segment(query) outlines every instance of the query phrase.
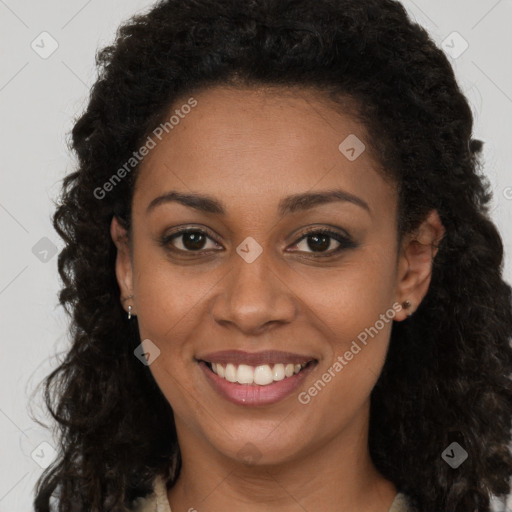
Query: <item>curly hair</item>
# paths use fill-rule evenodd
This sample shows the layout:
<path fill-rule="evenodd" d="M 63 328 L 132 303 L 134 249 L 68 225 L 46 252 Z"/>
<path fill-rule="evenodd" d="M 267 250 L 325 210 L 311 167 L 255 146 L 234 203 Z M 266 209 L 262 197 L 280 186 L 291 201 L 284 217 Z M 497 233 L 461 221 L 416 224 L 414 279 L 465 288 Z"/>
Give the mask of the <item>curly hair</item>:
<path fill-rule="evenodd" d="M 413 317 L 393 325 L 387 359 L 371 397 L 369 439 L 371 457 L 379 471 L 410 497 L 420 512 L 443 510 L 450 512 L 490 511 L 490 496 L 509 493 L 512 459 L 509 448 L 512 406 L 511 289 L 502 279 L 503 249 L 501 238 L 489 216 L 490 186 L 482 175 L 479 154 L 483 143 L 472 138 L 473 117 L 467 101 L 459 88 L 449 61 L 423 28 L 410 19 L 401 3 L 392 0 L 164 0 L 120 26 L 115 42 L 97 53 L 98 78 L 91 91 L 88 105 L 72 129 L 72 147 L 78 158 L 77 170 L 65 178 L 53 225 L 66 243 L 57 260 L 63 285 L 58 299 L 71 316 L 72 344 L 63 361 L 44 381 L 44 398 L 59 431 L 59 456 L 38 480 L 34 503 L 36 512 L 49 512 L 53 496 L 59 499 L 59 511 L 117 511 L 130 509 L 136 497 L 147 495 L 157 474 L 179 475 L 181 463 L 172 410 L 147 368 L 132 353 L 140 342 L 136 321 L 126 319 L 114 270 L 116 251 L 108 230 L 114 215 L 128 228 L 137 167 L 102 200 L 94 193 L 133 153 L 144 138 L 177 99 L 214 85 L 300 87 L 313 88 L 334 102 L 352 101 L 385 174 L 392 179 L 399 193 L 399 235 L 413 231 L 433 208 L 438 212 L 446 231 L 435 258 L 430 289 Z M 456 471 L 443 461 L 440 453 L 453 441 L 458 441 L 470 456 Z"/>

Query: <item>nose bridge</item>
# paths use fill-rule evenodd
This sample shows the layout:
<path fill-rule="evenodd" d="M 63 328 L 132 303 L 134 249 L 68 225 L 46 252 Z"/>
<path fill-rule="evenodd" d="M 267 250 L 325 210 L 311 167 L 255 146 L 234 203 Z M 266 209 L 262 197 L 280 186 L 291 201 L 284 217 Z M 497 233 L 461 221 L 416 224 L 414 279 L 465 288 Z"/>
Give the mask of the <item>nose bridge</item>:
<path fill-rule="evenodd" d="M 255 248 L 249 240 L 246 246 L 243 242 L 237 249 L 237 254 L 233 254 L 232 270 L 223 282 L 223 291 L 216 297 L 212 310 L 212 314 L 215 321 L 222 324 L 236 324 L 242 331 L 254 331 L 271 322 L 289 323 L 293 318 L 296 310 L 293 294 L 278 276 L 278 270 L 273 263 L 271 253 L 268 249 L 260 251 L 260 254 L 255 257 Z"/>

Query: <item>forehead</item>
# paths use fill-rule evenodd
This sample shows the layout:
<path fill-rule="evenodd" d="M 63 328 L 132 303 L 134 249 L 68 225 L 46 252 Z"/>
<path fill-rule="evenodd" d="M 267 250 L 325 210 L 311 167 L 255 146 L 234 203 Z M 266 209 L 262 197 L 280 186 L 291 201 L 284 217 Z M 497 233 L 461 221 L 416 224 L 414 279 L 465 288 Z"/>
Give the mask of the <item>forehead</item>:
<path fill-rule="evenodd" d="M 164 119 L 173 120 L 166 128 L 152 133 L 155 144 L 140 166 L 133 205 L 147 203 L 167 190 L 205 193 L 228 200 L 270 202 L 275 198 L 318 188 L 323 190 L 342 187 L 350 193 L 364 195 L 369 201 L 393 199 L 394 189 L 385 183 L 372 156 L 365 128 L 352 116 L 349 102 L 345 113 L 342 106 L 334 105 L 312 90 L 268 88 L 246 89 L 223 87 L 213 87 L 193 95 L 176 101 Z M 183 106 L 195 103 L 193 109 Z M 162 132 L 159 138 L 153 134 Z"/>

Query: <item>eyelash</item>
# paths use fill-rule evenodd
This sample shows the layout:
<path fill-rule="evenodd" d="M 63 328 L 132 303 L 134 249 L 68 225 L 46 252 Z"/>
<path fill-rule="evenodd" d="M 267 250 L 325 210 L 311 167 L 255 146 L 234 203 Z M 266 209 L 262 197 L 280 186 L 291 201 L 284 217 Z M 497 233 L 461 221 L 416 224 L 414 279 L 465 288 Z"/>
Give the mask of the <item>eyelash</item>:
<path fill-rule="evenodd" d="M 320 235 L 327 236 L 337 241 L 339 245 L 336 249 L 322 252 L 306 252 L 316 258 L 333 256 L 344 250 L 357 247 L 351 238 L 340 233 L 323 228 L 312 228 L 302 233 L 299 239 L 293 243 L 294 246 L 311 236 L 316 235 Z M 195 233 L 203 235 L 218 244 L 213 235 L 209 232 L 203 229 L 195 228 L 186 228 L 161 237 L 160 245 L 174 252 L 185 254 L 201 255 L 210 251 L 209 249 L 196 251 L 179 249 L 173 247 L 171 242 L 181 236 L 191 233 Z M 305 251 L 295 251 L 298 252 L 303 252 Z"/>

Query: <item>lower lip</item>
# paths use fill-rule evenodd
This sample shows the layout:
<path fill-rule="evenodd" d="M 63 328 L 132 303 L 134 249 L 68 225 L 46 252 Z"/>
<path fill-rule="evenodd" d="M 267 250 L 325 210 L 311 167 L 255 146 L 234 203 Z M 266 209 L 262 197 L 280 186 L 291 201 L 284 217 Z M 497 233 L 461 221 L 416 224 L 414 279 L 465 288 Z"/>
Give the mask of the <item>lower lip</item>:
<path fill-rule="evenodd" d="M 265 386 L 234 383 L 230 382 L 214 373 L 203 361 L 199 361 L 199 366 L 214 389 L 223 397 L 229 401 L 238 405 L 250 406 L 269 405 L 280 401 L 294 392 L 315 366 L 316 362 L 312 363 L 298 373 L 284 379 Z"/>

